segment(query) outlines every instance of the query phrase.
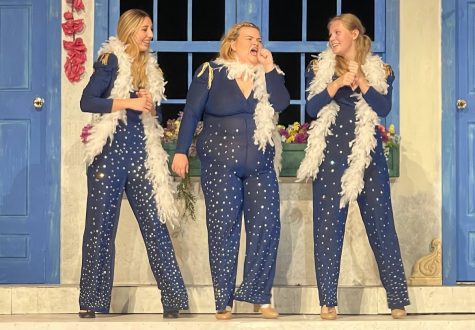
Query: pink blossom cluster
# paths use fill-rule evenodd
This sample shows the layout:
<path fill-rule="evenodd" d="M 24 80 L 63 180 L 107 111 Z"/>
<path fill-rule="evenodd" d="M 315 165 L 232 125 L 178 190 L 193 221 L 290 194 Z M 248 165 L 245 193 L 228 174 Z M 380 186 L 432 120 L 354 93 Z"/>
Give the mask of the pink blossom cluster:
<path fill-rule="evenodd" d="M 86 53 L 87 49 L 82 38 L 76 38 L 76 33 L 81 33 L 84 29 L 84 23 L 83 19 L 74 19 L 74 12 L 78 12 L 85 9 L 84 5 L 82 0 L 65 0 L 71 6 L 71 10 L 65 12 L 63 16 L 66 21 L 62 24 L 62 28 L 65 35 L 73 37 L 73 41 L 63 40 L 63 46 L 67 51 L 67 57 L 64 66 L 65 73 L 67 77 L 72 83 L 80 80 L 82 75 L 85 71 L 84 63 L 86 62 Z"/>
<path fill-rule="evenodd" d="M 90 134 L 90 130 L 94 127 L 93 126 L 92 124 L 86 124 L 82 129 L 80 136 L 82 143 L 86 144 L 88 142 L 88 138 L 91 133 Z"/>

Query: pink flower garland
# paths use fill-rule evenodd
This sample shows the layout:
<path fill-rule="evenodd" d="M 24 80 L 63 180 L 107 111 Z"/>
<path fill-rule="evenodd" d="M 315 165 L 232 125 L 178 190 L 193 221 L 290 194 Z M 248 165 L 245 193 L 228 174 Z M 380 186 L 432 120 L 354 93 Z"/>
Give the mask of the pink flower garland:
<path fill-rule="evenodd" d="M 63 40 L 63 48 L 67 50 L 67 57 L 64 66 L 65 73 L 69 81 L 76 82 L 80 80 L 82 75 L 85 71 L 84 63 L 86 62 L 86 53 L 87 49 L 80 37 L 76 38 L 76 33 L 82 32 L 84 29 L 84 23 L 83 19 L 74 19 L 74 12 L 78 12 L 85 9 L 84 5 L 82 0 L 66 0 L 67 4 L 71 5 L 71 10 L 65 12 L 63 16 L 66 21 L 62 24 L 62 28 L 65 35 L 72 37 L 72 41 Z"/>

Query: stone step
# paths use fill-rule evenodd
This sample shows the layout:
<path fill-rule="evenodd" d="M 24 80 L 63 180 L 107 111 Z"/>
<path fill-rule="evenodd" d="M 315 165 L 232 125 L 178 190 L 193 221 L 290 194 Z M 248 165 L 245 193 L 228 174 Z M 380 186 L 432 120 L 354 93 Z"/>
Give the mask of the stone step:
<path fill-rule="evenodd" d="M 78 309 L 78 298 L 79 290 L 77 286 L 61 285 L 57 286 L 0 286 L 0 314 L 76 313 Z M 409 288 L 409 293 L 411 305 L 407 307 L 408 312 L 417 314 L 438 313 L 475 313 L 475 286 L 414 286 Z M 340 314 L 356 315 L 361 314 L 373 315 L 389 313 L 386 302 L 385 292 L 383 287 L 340 287 L 338 293 L 339 304 L 338 309 Z M 115 286 L 113 290 L 111 308 L 111 313 L 162 313 L 159 290 L 154 286 Z M 299 286 L 273 287 L 273 303 L 281 314 L 319 314 L 317 288 L 309 286 Z M 215 309 L 214 304 L 213 292 L 211 286 L 188 286 L 191 314 L 204 313 L 214 313 Z M 234 307 L 234 313 L 252 313 L 252 304 L 237 302 Z"/>
<path fill-rule="evenodd" d="M 323 321 L 316 315 L 282 315 L 278 320 L 264 320 L 255 315 L 243 314 L 237 315 L 230 321 L 217 321 L 211 314 L 201 314 L 187 315 L 175 320 L 163 320 L 160 314 L 102 315 L 90 320 L 79 319 L 75 314 L 31 314 L 27 315 L 0 315 L 0 326 L 2 330 L 34 329 L 39 330 L 92 330 L 96 329 L 105 330 L 154 330 L 158 329 L 165 330 L 210 330 L 259 329 L 312 330 L 316 329 L 321 330 L 366 330 L 370 329 L 379 330 L 422 330 L 426 329 L 435 330 L 469 330 L 475 328 L 475 314 L 457 315 L 453 314 L 447 315 L 411 315 L 401 320 L 394 320 L 388 316 L 376 315 L 340 316 L 336 321 Z"/>

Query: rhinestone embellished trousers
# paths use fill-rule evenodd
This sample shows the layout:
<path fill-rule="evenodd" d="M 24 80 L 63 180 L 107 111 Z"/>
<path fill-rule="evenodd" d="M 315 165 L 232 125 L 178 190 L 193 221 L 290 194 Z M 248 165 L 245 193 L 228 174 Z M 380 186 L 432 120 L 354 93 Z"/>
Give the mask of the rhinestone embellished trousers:
<path fill-rule="evenodd" d="M 216 304 L 216 310 L 224 310 L 227 305 L 232 306 L 234 299 L 257 304 L 270 303 L 272 286 L 275 274 L 276 257 L 280 233 L 280 220 L 279 189 L 273 163 L 274 149 L 269 145 L 265 152 L 259 151 L 253 142 L 254 122 L 252 117 L 235 116 L 205 121 L 205 126 L 198 143 L 198 150 L 202 166 L 201 181 L 205 199 L 208 235 L 209 257 Z M 246 249 L 243 280 L 236 292 L 235 287 L 242 218 L 243 213 L 246 236 Z"/>
<path fill-rule="evenodd" d="M 174 251 L 166 225 L 161 223 L 157 213 L 153 191 L 150 181 L 146 177 L 145 159 L 146 155 L 142 123 L 130 123 L 118 126 L 112 144 L 107 143 L 102 152 L 87 169 L 88 193 L 86 221 L 83 239 L 82 262 L 79 303 L 81 309 L 87 309 L 105 313 L 109 311 L 114 272 L 115 240 L 123 191 L 125 192 L 138 223 L 144 240 L 151 268 L 158 287 L 161 291 L 161 299 L 164 310 L 183 309 L 188 309 L 188 298 L 184 283 L 176 260 Z"/>

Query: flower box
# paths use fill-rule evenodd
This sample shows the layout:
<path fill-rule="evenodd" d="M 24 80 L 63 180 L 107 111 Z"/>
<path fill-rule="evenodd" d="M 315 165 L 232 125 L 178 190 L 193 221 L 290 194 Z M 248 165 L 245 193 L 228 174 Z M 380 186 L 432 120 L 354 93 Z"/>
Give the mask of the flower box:
<path fill-rule="evenodd" d="M 400 147 L 399 145 L 395 145 L 389 149 L 389 152 L 387 156 L 387 161 L 389 176 L 392 177 L 399 177 L 400 173 L 399 169 L 400 157 Z"/>
<path fill-rule="evenodd" d="M 296 176 L 296 173 L 305 155 L 305 149 L 307 146 L 307 144 L 296 144 L 282 143 L 282 165 L 281 169 L 280 176 L 285 177 L 292 177 Z"/>
<path fill-rule="evenodd" d="M 299 166 L 304 157 L 307 144 L 295 144 L 283 143 L 282 162 L 282 166 L 280 176 L 283 177 L 295 177 Z M 399 177 L 399 144 L 389 149 L 387 160 L 389 175 L 391 177 Z M 200 162 L 198 157 L 190 157 L 189 162 L 190 176 L 200 176 Z M 170 165 L 171 167 L 172 158 L 175 152 L 175 144 L 171 143 L 167 143 L 162 145 L 170 157 Z"/>

